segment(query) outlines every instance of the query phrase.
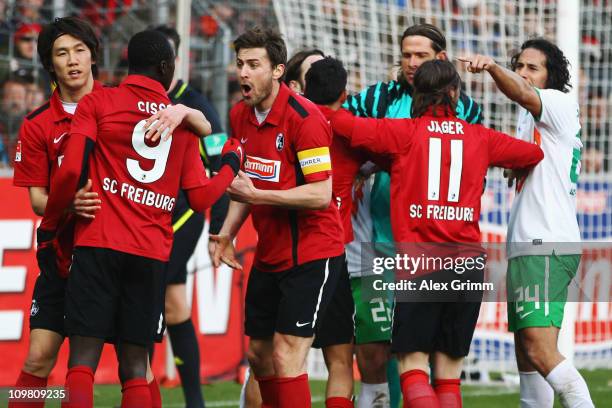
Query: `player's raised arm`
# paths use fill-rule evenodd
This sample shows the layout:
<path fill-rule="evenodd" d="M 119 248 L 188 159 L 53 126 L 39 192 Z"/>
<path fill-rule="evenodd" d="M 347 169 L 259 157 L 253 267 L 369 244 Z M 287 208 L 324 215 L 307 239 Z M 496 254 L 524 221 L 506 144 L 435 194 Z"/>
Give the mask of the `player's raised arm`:
<path fill-rule="evenodd" d="M 145 129 L 148 129 L 145 137 L 153 142 L 157 141 L 163 134 L 163 141 L 168 140 L 172 135 L 175 129 L 184 122 L 196 135 L 203 137 L 212 133 L 212 127 L 210 123 L 201 111 L 196 109 L 191 108 L 182 104 L 176 104 L 160 110 L 145 121 Z"/>
<path fill-rule="evenodd" d="M 541 116 L 542 105 L 534 84 L 528 82 L 527 76 L 521 75 L 523 71 L 530 70 L 534 71 L 538 70 L 538 65 L 531 63 L 526 63 L 519 61 L 515 61 L 516 73 L 499 65 L 491 57 L 482 55 L 475 55 L 460 58 L 459 60 L 468 64 L 468 71 L 474 73 L 479 73 L 486 71 L 490 74 L 498 87 L 506 96 L 526 109 L 537 118 Z"/>

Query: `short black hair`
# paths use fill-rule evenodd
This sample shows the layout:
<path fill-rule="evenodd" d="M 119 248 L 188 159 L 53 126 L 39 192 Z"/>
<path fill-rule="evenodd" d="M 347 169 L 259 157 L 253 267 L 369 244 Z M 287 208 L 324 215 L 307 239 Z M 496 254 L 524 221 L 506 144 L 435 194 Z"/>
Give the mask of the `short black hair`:
<path fill-rule="evenodd" d="M 166 36 L 158 31 L 154 30 L 146 30 L 135 34 L 130 40 L 128 46 L 128 67 L 130 72 L 142 72 L 158 66 L 163 61 L 174 61 L 174 52 Z"/>
<path fill-rule="evenodd" d="M 521 50 L 511 57 L 511 67 L 513 71 L 515 70 L 521 53 L 526 49 L 530 48 L 538 50 L 543 53 L 546 57 L 547 80 L 545 85 L 547 89 L 555 89 L 567 93 L 572 87 L 570 83 L 569 62 L 560 49 L 553 43 L 543 38 L 534 38 L 524 42 L 521 46 Z"/>
<path fill-rule="evenodd" d="M 453 89 L 460 92 L 461 86 L 461 79 L 454 65 L 450 61 L 434 59 L 423 63 L 416 71 L 414 77 L 414 87 L 413 100 L 411 108 L 411 117 L 415 118 L 420 117 L 428 110 L 432 108 L 434 116 L 438 116 L 438 108 L 442 108 L 442 116 L 447 116 L 453 114 L 456 110 L 456 105 L 450 96 L 449 91 Z"/>
<path fill-rule="evenodd" d="M 92 26 L 84 20 L 72 16 L 68 17 L 56 18 L 53 22 L 44 26 L 38 37 L 37 50 L 40 60 L 44 68 L 50 75 L 53 82 L 57 83 L 57 77 L 53 71 L 52 56 L 53 45 L 56 39 L 63 35 L 68 34 L 82 41 L 90 50 L 92 62 L 92 70 L 94 77 L 97 77 L 98 69 L 96 64 L 99 46 L 99 41 Z"/>
<path fill-rule="evenodd" d="M 151 29 L 158 31 L 165 35 L 169 39 L 173 41 L 175 55 L 178 55 L 178 51 L 180 46 L 181 39 L 179 34 L 175 28 L 171 26 L 162 24 L 162 25 L 153 26 Z"/>
<path fill-rule="evenodd" d="M 326 57 L 322 50 L 316 49 L 307 49 L 299 51 L 292 56 L 288 61 L 286 65 L 284 81 L 286 85 L 291 81 L 300 81 L 301 77 L 301 66 L 305 59 L 313 55 L 319 55 L 322 57 Z M 305 84 L 301 84 L 302 86 Z"/>
<path fill-rule="evenodd" d="M 325 57 L 324 59 L 317 61 L 312 64 L 305 77 L 306 85 L 304 92 L 304 96 L 313 102 L 320 105 L 326 105 L 337 101 L 346 88 L 347 80 L 347 72 L 340 60 L 330 57 Z"/>
<path fill-rule="evenodd" d="M 242 49 L 261 48 L 265 48 L 269 59 L 273 68 L 279 65 L 285 65 L 287 60 L 287 54 L 286 45 L 280 33 L 272 28 L 264 28 L 256 26 L 242 33 L 233 43 L 236 54 Z"/>
<path fill-rule="evenodd" d="M 403 41 L 406 37 L 413 36 L 422 36 L 427 38 L 431 40 L 431 45 L 433 50 L 438 53 L 446 49 L 447 44 L 445 36 L 439 28 L 431 24 L 424 23 L 411 26 L 406 29 L 403 34 L 400 41 L 400 48 Z"/>

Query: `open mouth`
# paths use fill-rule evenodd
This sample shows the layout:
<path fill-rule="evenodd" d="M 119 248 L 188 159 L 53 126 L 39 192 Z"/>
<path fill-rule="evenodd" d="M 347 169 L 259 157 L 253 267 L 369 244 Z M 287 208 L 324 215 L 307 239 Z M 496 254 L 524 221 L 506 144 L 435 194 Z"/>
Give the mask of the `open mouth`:
<path fill-rule="evenodd" d="M 252 87 L 250 85 L 246 84 L 241 84 L 240 87 L 241 87 L 242 95 L 245 97 L 250 97 L 252 91 Z"/>

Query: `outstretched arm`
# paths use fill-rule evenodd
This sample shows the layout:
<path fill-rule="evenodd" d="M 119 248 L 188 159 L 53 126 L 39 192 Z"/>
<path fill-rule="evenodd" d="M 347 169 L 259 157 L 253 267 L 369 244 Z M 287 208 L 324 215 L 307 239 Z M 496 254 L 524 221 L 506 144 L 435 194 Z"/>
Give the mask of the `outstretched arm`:
<path fill-rule="evenodd" d="M 398 153 L 406 142 L 410 137 L 414 127 L 414 121 L 410 119 L 381 119 L 363 118 L 355 117 L 346 110 L 340 108 L 331 118 L 330 122 L 335 133 L 336 134 L 349 140 L 352 147 L 362 148 L 378 154 L 391 154 Z"/>
<path fill-rule="evenodd" d="M 490 57 L 481 55 L 460 58 L 459 60 L 468 64 L 468 71 L 474 73 L 479 73 L 486 71 L 490 74 L 498 87 L 506 96 L 526 109 L 536 118 L 540 117 L 542 109 L 542 104 L 539 96 L 536 90 L 524 79 L 516 73 L 509 70 L 499 65 Z"/>

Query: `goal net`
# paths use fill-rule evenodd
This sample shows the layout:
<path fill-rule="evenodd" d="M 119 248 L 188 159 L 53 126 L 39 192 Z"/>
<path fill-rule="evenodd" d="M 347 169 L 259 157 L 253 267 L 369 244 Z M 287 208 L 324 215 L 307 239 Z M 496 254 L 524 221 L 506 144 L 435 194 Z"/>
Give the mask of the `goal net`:
<path fill-rule="evenodd" d="M 449 57 L 453 60 L 461 55 L 479 53 L 493 56 L 498 62 L 508 66 L 511 56 L 525 40 L 534 36 L 543 36 L 557 42 L 557 14 L 563 12 L 564 1 L 543 0 L 273 0 L 276 18 L 287 43 L 289 54 L 304 48 L 315 47 L 343 61 L 349 73 L 349 91 L 356 92 L 375 82 L 396 78 L 400 53 L 399 40 L 404 30 L 411 25 L 423 22 L 434 23 L 446 33 Z M 610 142 L 612 123 L 610 92 L 612 85 L 612 34 L 608 25 L 612 18 L 612 2 L 603 0 L 580 0 L 579 80 L 572 83 L 577 87 L 582 110 L 583 142 L 582 172 L 578 192 L 578 217 L 584 240 L 612 241 L 612 183 Z M 610 300 L 612 251 L 605 248 L 583 259 L 578 281 L 591 282 L 582 288 L 588 302 L 575 302 L 573 356 L 577 367 L 610 367 L 612 351 L 612 313 Z M 468 361 L 471 369 L 478 371 L 486 381 L 488 371 L 516 372 L 512 335 L 507 332 L 506 304 L 490 302 L 483 305 Z M 468 95 L 483 106 L 485 125 L 511 134 L 515 133 L 516 108 L 496 87 L 488 75 L 470 75 L 459 65 Z M 499 170 L 491 170 L 482 202 L 481 227 L 485 241 L 503 242 L 513 194 L 507 187 Z M 311 360 L 309 367 L 316 371 L 323 365 Z"/>

